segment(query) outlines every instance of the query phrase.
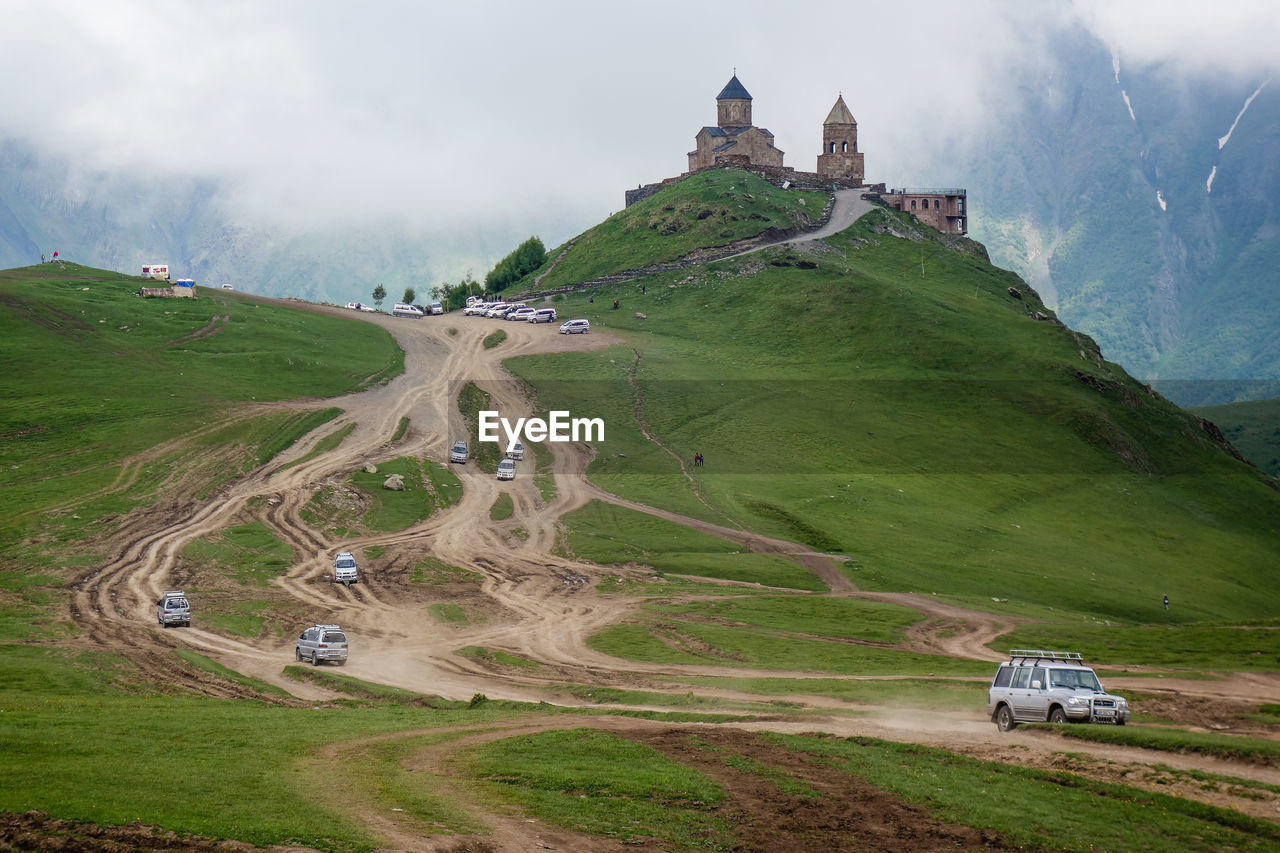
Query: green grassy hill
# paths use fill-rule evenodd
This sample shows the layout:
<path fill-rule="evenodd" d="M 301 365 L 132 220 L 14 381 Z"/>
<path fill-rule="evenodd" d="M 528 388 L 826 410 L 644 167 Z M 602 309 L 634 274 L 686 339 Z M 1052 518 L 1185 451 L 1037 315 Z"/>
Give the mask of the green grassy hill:
<path fill-rule="evenodd" d="M 333 396 L 384 381 L 402 372 L 403 355 L 388 334 L 370 324 L 319 315 L 221 290 L 199 289 L 197 299 L 142 299 L 135 295 L 143 279 L 71 264 L 47 264 L 0 272 L 0 400 L 0 539 L 10 560 L 22 565 L 69 558 L 40 544 L 57 540 L 74 547 L 90 538 L 99 519 L 122 513 L 151 497 L 176 468 L 208 478 L 207 492 L 263 461 L 317 423 L 300 413 L 237 412 L 237 406 L 308 396 Z M 121 469 L 122 459 L 159 448 L 158 455 L 132 480 Z M 174 438 L 200 436 L 192 445 L 166 452 L 163 447 Z"/>
<path fill-rule="evenodd" d="M 780 193 L 760 177 L 740 170 L 727 169 L 703 173 L 679 182 L 619 212 L 560 247 L 548 252 L 546 264 L 510 290 L 514 293 L 543 275 L 538 287 L 545 290 L 682 258 L 694 251 L 724 245 L 755 236 L 770 229 L 781 231 L 802 231 L 814 227 L 821 218 L 828 197 L 825 193 L 805 192 Z"/>
<path fill-rule="evenodd" d="M 43 612 L 98 560 L 93 543 L 116 515 L 157 498 L 174 470 L 204 480 L 206 495 L 339 413 L 263 409 L 258 402 L 342 394 L 398 374 L 402 355 L 377 327 L 218 291 L 193 301 L 137 299 L 138 279 L 67 265 L 0 271 L 0 543 L 0 834 L 27 811 L 114 827 L 154 843 L 159 831 L 335 851 L 383 850 L 407 835 L 460 849 L 484 845 L 488 812 L 669 850 L 717 850 L 755 841 L 753 820 L 778 814 L 791 838 L 831 825 L 834 846 L 860 831 L 842 795 L 925 814 L 960 831 L 958 846 L 1042 849 L 1275 849 L 1276 824 L 1192 799 L 1111 782 L 1115 770 L 1079 754 L 1049 771 L 864 737 L 785 736 L 714 727 L 738 712 L 808 730 L 876 706 L 980 721 L 987 663 L 906 647 L 921 613 L 900 603 L 821 595 L 822 581 L 782 554 L 744 554 L 740 545 L 634 510 L 593 502 L 567 518 L 564 545 L 602 566 L 582 595 L 637 596 L 633 617 L 586 640 L 596 650 L 636 660 L 743 667 L 743 677 L 674 675 L 637 684 L 623 665 L 616 683 L 538 685 L 586 708 L 487 700 L 447 701 L 280 659 L 284 674 L 337 697 L 300 702 L 191 648 L 174 649 L 161 684 L 127 654 L 92 649 Z M 913 591 L 1024 619 L 999 645 L 1071 647 L 1114 665 L 1276 670 L 1280 656 L 1275 627 L 1280 503 L 1273 480 L 1233 457 L 1210 429 L 1101 359 L 1091 341 L 1052 321 L 1035 295 L 970 241 L 943 238 L 900 215 L 878 210 L 816 249 L 782 248 L 697 266 L 557 299 L 562 316 L 584 316 L 621 342 L 598 351 L 518 358 L 507 364 L 537 389 L 536 406 L 606 419 L 606 437 L 588 473 L 607 490 L 659 507 L 836 553 L 852 582 L 863 589 Z M 574 243 L 576 277 L 674 259 L 714 236 L 695 233 L 706 201 L 671 203 L 712 185 L 674 186 L 630 210 L 615 225 L 667 216 L 671 228 L 623 227 Z M 267 523 L 253 522 L 192 543 L 205 574 L 230 573 L 247 586 L 287 559 Z M 713 177 L 750 190 L 733 222 L 757 230 L 801 199 L 726 171 Z M 251 590 L 238 599 L 244 612 L 201 616 L 201 630 L 254 638 L 265 630 Z M 1274 785 L 1162 767 L 1158 784 L 1194 781 L 1260 800 Z M 317 531 L 354 523 L 319 492 L 303 516 Z M 1115 736 L 1159 736 L 1170 750 L 1189 744 L 1186 731 L 1136 722 Z M 1273 753 L 1272 742 L 1215 733 L 1207 748 Z M 500 648 L 469 650 L 509 670 L 545 668 Z M 241 700 L 193 697 L 181 684 L 236 684 Z M 599 714 L 650 716 L 669 728 L 609 721 L 607 733 L 588 730 Z M 26 846 L 63 846 L 59 832 L 95 835 L 84 827 L 44 828 Z M 422 561 L 404 583 L 471 572 Z M 397 530 L 405 520 L 389 507 L 368 525 Z M 815 695 L 853 704 L 809 716 Z M 613 564 L 648 563 L 656 572 L 614 573 Z M 1276 706 L 1263 704 L 1254 722 L 1275 726 Z M 455 604 L 425 608 L 448 623 Z M 449 499 L 454 486 L 423 470 Z"/>
<path fill-rule="evenodd" d="M 1229 624 L 1272 619 L 1280 600 L 1274 581 L 1274 555 L 1280 543 L 1280 500 L 1274 482 L 1232 456 L 1196 416 L 1177 408 L 1100 357 L 1092 341 L 1052 321 L 1034 319 L 1043 306 L 1015 275 L 992 267 L 971 244 L 957 244 L 895 213 L 879 210 L 809 254 L 787 246 L 607 287 L 558 302 L 562 316 L 587 316 L 598 330 L 622 335 L 624 345 L 574 356 L 525 357 L 508 364 L 539 388 L 539 405 L 605 419 L 609 430 L 589 475 L 611 492 L 719 523 L 742 526 L 845 555 L 847 576 L 862 589 L 929 592 L 975 607 L 1062 622 L 1054 641 L 1094 645 L 1093 627 L 1109 624 Z M 641 436 L 636 411 L 662 444 L 687 461 L 700 451 L 708 463 L 685 474 L 666 451 Z M 1232 634 L 1250 647 L 1264 643 L 1263 667 L 1278 663 L 1272 642 Z M 1165 593 L 1178 605 L 1166 614 L 1160 603 Z M 661 208 L 662 192 L 647 201 Z"/>
<path fill-rule="evenodd" d="M 1196 408 L 1191 410 L 1218 425 L 1226 436 L 1247 459 L 1274 477 L 1280 477 L 1280 399 L 1263 400 Z"/>

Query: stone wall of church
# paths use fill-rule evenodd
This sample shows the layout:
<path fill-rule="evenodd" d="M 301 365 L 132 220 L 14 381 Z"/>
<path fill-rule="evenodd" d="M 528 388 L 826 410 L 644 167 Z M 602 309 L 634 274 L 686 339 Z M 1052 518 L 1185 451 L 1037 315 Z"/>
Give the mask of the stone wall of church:
<path fill-rule="evenodd" d="M 757 130 L 752 129 L 744 132 L 737 137 L 735 145 L 730 150 L 732 154 L 740 157 L 745 156 L 751 164 L 772 167 L 782 167 L 784 155 L 782 151 L 773 146 L 771 139 Z"/>
<path fill-rule="evenodd" d="M 751 109 L 751 101 L 738 99 L 729 99 L 717 102 L 717 125 L 725 128 L 750 126 L 752 122 Z"/>

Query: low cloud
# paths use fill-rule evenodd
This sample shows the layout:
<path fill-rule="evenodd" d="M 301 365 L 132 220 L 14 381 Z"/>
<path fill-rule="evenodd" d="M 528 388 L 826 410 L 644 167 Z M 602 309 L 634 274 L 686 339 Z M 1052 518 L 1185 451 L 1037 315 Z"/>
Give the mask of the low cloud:
<path fill-rule="evenodd" d="M 1243 68 L 1275 41 L 1275 22 L 1258 2 L 1193 18 L 1166 4 L 1078 2 L 1065 11 L 997 0 L 919 4 L 741 3 L 732 12 L 675 2 L 608 4 L 574 2 L 459 4 L 403 2 L 196 2 L 46 0 L 10 5 L 0 45 L 0 73 L 25 82 L 0 94 L 0 130 L 89 173 L 123 171 L 206 179 L 218 187 L 221 204 L 245 217 L 301 228 L 388 223 L 415 229 L 463 229 L 524 220 L 551 245 L 620 208 L 625 188 L 681 173 L 698 128 L 715 120 L 714 96 L 735 71 L 754 97 L 754 120 L 772 131 L 790 166 L 812 170 L 820 145 L 820 123 L 840 92 L 856 115 L 869 179 L 909 184 L 949 146 L 972 135 L 1000 108 L 1012 76 L 1066 23 L 1081 22 L 1138 63 L 1194 56 L 1196 66 Z"/>

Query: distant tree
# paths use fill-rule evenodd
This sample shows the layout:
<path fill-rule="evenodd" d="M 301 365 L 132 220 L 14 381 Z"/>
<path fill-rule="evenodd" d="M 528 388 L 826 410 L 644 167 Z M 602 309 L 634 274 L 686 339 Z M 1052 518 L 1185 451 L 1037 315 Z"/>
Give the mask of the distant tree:
<path fill-rule="evenodd" d="M 416 298 L 416 290 L 412 287 L 407 287 L 404 292 L 402 302 L 405 304 L 413 304 Z"/>
<path fill-rule="evenodd" d="M 373 300 L 376 306 L 380 309 L 382 301 L 386 298 L 386 291 L 382 284 L 378 284 L 375 288 L 372 293 Z"/>
<path fill-rule="evenodd" d="M 473 278 L 473 274 L 469 271 L 458 284 L 442 283 L 437 289 L 440 300 L 448 310 L 456 310 L 465 306 L 465 302 L 468 296 L 477 294 L 481 292 L 481 285 Z"/>
<path fill-rule="evenodd" d="M 546 259 L 546 250 L 540 239 L 534 236 L 522 243 L 512 252 L 498 263 L 487 275 L 485 281 L 485 289 L 490 292 L 499 292 L 542 266 Z"/>

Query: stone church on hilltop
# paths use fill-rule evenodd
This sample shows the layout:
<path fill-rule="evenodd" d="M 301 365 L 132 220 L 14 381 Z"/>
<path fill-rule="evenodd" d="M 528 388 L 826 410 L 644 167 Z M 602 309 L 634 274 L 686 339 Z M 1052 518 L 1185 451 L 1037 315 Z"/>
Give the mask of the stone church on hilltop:
<path fill-rule="evenodd" d="M 862 183 L 864 176 L 863 154 L 857 151 L 857 123 L 840 95 L 823 124 L 823 152 L 817 156 L 817 174 L 824 177 L 850 179 Z"/>
<path fill-rule="evenodd" d="M 696 149 L 688 153 L 689 173 L 723 165 L 756 166 L 783 169 L 784 152 L 774 145 L 774 136 L 769 130 L 752 125 L 752 98 L 735 74 L 717 97 L 717 125 L 703 127 L 695 137 Z M 864 175 L 862 154 L 857 151 L 857 123 L 840 95 L 823 125 L 823 151 L 818 157 L 816 174 L 826 178 L 855 181 L 860 185 Z"/>
<path fill-rule="evenodd" d="M 780 186 L 829 190 L 865 188 L 864 196 L 911 214 L 924 223 L 944 233 L 963 234 L 967 233 L 966 191 L 962 189 L 886 189 L 884 184 L 865 185 L 864 156 L 857 148 L 857 122 L 840 94 L 822 125 L 822 151 L 818 154 L 815 172 L 802 172 L 784 165 L 785 152 L 775 146 L 773 133 L 753 124 L 751 96 L 735 74 L 716 97 L 717 110 L 716 125 L 702 127 L 695 136 L 695 150 L 688 152 L 688 171 L 680 176 L 626 191 L 626 206 L 631 205 L 690 174 L 713 168 L 735 167 L 751 171 Z"/>
<path fill-rule="evenodd" d="M 784 152 L 774 146 L 774 135 L 766 129 L 752 125 L 752 98 L 735 74 L 717 97 L 717 126 L 704 126 L 695 137 L 696 149 L 688 153 L 689 171 L 693 172 L 719 165 L 745 162 L 754 165 L 782 168 Z"/>

